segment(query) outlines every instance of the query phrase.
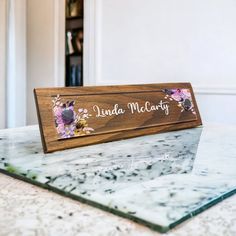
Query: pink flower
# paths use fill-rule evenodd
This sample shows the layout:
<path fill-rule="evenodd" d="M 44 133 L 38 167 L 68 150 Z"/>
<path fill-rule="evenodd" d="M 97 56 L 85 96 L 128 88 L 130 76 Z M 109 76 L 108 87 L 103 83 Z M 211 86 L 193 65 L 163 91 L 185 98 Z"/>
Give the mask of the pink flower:
<path fill-rule="evenodd" d="M 172 98 L 176 101 L 182 101 L 183 99 L 182 100 L 182 95 L 181 91 L 177 89 L 177 90 L 172 91 L 175 92 L 171 95 L 171 99 Z"/>
<path fill-rule="evenodd" d="M 65 128 L 63 123 L 62 123 L 58 125 L 57 130 L 58 133 L 63 134 L 65 132 Z"/>

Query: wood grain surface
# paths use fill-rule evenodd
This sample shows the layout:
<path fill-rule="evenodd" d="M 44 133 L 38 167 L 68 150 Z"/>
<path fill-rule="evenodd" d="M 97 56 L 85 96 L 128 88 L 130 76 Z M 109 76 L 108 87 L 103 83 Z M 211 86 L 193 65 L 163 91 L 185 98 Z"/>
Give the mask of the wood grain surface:
<path fill-rule="evenodd" d="M 39 88 L 34 90 L 37 111 L 42 141 L 43 147 L 45 153 L 70 148 L 122 139 L 138 136 L 193 127 L 201 125 L 201 119 L 191 85 L 190 83 L 169 83 L 167 84 L 124 85 L 118 86 L 71 87 L 69 88 Z M 181 91 L 189 92 L 189 96 L 181 95 L 181 102 L 179 100 Z M 180 91 L 170 95 L 170 91 L 177 90 Z M 189 104 L 191 100 L 191 107 Z"/>

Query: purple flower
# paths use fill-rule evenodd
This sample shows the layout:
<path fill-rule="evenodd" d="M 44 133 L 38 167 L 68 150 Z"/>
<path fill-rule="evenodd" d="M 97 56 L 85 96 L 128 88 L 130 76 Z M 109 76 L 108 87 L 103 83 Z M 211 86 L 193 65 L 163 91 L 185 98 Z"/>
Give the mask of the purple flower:
<path fill-rule="evenodd" d="M 189 89 L 165 89 L 164 91 L 166 95 L 165 99 L 169 98 L 171 101 L 172 99 L 178 102 L 180 107 L 182 107 L 182 111 L 184 110 L 188 111 L 191 110 L 194 115 L 193 102 L 192 104 L 191 94 Z"/>
<path fill-rule="evenodd" d="M 74 111 L 71 109 L 64 109 L 61 114 L 62 120 L 64 123 L 64 124 L 68 125 L 72 123 L 74 121 L 75 117 Z"/>
<path fill-rule="evenodd" d="M 94 131 L 94 129 L 90 128 L 85 120 L 89 118 L 89 116 L 90 116 L 87 109 L 79 108 L 77 114 L 74 110 L 75 101 L 66 101 L 65 103 L 61 103 L 59 95 L 53 100 L 52 99 L 53 105 L 53 110 L 55 122 L 56 127 L 57 131 L 61 138 L 68 138 L 79 135 L 83 135 L 88 134 L 92 131 Z"/>

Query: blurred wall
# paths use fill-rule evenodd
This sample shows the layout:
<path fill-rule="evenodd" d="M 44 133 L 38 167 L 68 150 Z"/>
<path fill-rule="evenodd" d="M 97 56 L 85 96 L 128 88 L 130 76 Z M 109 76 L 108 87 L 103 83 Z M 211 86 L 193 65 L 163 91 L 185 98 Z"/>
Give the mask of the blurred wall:
<path fill-rule="evenodd" d="M 27 124 L 36 124 L 37 120 L 34 97 L 33 96 L 33 88 L 44 87 L 64 86 L 65 48 L 64 42 L 65 32 L 65 0 L 27 0 Z"/>
<path fill-rule="evenodd" d="M 152 83 L 189 81 L 193 85 L 202 115 L 203 121 L 231 123 L 236 124 L 236 72 L 235 62 L 236 58 L 236 0 L 164 0 L 95 0 L 85 0 L 85 37 L 85 60 L 84 83 L 90 85 Z M 21 60 L 20 50 L 17 51 L 17 57 L 13 57 L 17 71 L 12 70 L 12 79 L 16 72 L 14 87 L 14 96 L 15 111 L 9 113 L 8 121 L 13 116 L 13 124 L 17 126 L 27 124 L 36 124 L 37 120 L 33 95 L 33 88 L 38 87 L 64 86 L 64 73 L 65 69 L 64 58 L 65 0 L 0 0 L 0 30 L 4 32 L 4 2 L 10 2 L 14 5 L 15 15 L 14 21 L 17 26 L 13 32 L 17 33 L 15 40 L 21 33 L 20 41 L 23 45 L 24 30 L 26 26 L 26 66 L 20 68 Z M 4 56 L 4 47 L 0 58 L 0 106 L 5 107 L 4 94 L 4 67 L 1 61 Z M 24 25 L 24 16 L 22 21 L 17 20 L 20 15 L 18 11 L 26 14 L 26 25 Z M 0 47 L 4 46 L 4 34 L 0 34 Z M 22 92 L 21 87 L 26 90 L 25 96 L 16 96 L 17 92 Z M 18 75 L 18 71 L 24 75 L 22 69 L 26 68 L 26 79 Z M 4 123 L 4 117 L 0 115 L 0 126 Z M 22 106 L 22 112 L 16 110 Z M 8 90 L 7 97 L 11 96 Z M 26 82 L 26 88 L 22 85 Z"/>
<path fill-rule="evenodd" d="M 177 0 L 146 0 L 97 0 L 96 4 L 97 26 L 95 39 L 97 47 L 95 84 L 122 84 L 190 81 L 195 89 L 200 108 L 204 121 L 232 123 L 236 124 L 236 100 L 236 29 L 236 0 Z"/>
<path fill-rule="evenodd" d="M 5 128 L 6 116 L 6 112 L 5 101 L 6 103 L 5 94 L 6 96 L 5 89 L 6 69 L 6 17 L 7 5 L 6 0 L 0 0 L 0 53 L 1 51 L 0 56 L 0 106 L 2 111 L 0 115 L 0 129 L 3 128 Z"/>

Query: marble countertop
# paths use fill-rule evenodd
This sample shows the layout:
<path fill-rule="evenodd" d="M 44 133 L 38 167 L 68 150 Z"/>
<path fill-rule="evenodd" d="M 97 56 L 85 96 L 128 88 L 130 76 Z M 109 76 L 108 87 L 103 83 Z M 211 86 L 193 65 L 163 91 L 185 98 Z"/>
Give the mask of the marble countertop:
<path fill-rule="evenodd" d="M 0 131 L 0 164 L 2 169 L 7 169 L 11 172 L 16 172 L 15 168 L 21 166 L 25 167 L 17 170 L 22 176 L 51 185 L 69 193 L 71 192 L 79 195 L 85 195 L 88 199 L 97 200 L 112 207 L 117 206 L 121 209 L 128 206 L 129 210 L 133 208 L 138 215 L 148 219 L 154 217 L 153 212 L 147 211 L 148 207 L 154 207 L 151 203 L 141 203 L 139 199 L 155 199 L 159 208 L 163 206 L 163 196 L 166 196 L 165 189 L 161 190 L 163 184 L 170 185 L 172 176 L 174 176 L 174 188 L 168 188 L 167 194 L 172 195 L 169 201 L 165 200 L 168 207 L 162 208 L 162 214 L 156 222 L 166 225 L 173 222 L 187 212 L 193 211 L 197 206 L 203 202 L 235 189 L 235 179 L 236 173 L 234 144 L 236 140 L 236 127 L 231 126 L 207 125 L 203 130 L 199 128 L 137 138 L 126 141 L 120 141 L 107 144 L 98 145 L 51 154 L 47 154 L 47 158 L 42 154 L 37 127 L 30 127 Z M 1 174 L 0 179 L 0 235 L 123 235 L 157 235 L 159 234 L 145 227 L 132 222 L 42 189 Z M 180 225 L 168 232 L 168 235 L 235 235 L 236 216 L 235 197 L 234 195 L 215 206 Z M 192 195 L 187 201 L 174 196 L 181 191 L 185 194 Z M 162 177 L 160 187 L 156 184 L 155 179 Z M 75 183 L 74 175 L 80 182 L 79 188 Z M 102 178 L 102 185 L 95 187 Z M 127 199 L 135 198 L 127 205 Z M 108 161 L 112 154 L 112 163 Z M 51 171 L 52 163 L 55 169 Z M 225 155 L 227 162 L 223 162 Z M 108 151 L 111 146 L 113 151 Z M 74 168 L 78 164 L 80 168 Z M 99 178 L 93 178 L 98 174 Z M 111 188 L 111 179 L 113 187 Z M 178 206 L 182 207 L 176 210 Z"/>
<path fill-rule="evenodd" d="M 125 235 L 134 236 L 190 236 L 232 236 L 236 235 L 236 195 L 233 196 L 221 202 L 193 218 L 186 221 L 182 224 L 171 230 L 165 234 L 155 232 L 146 227 L 98 209 L 64 197 L 52 192 L 24 182 L 12 178 L 0 173 L 0 236 L 73 236 L 77 235 L 82 236 L 121 236 Z"/>

